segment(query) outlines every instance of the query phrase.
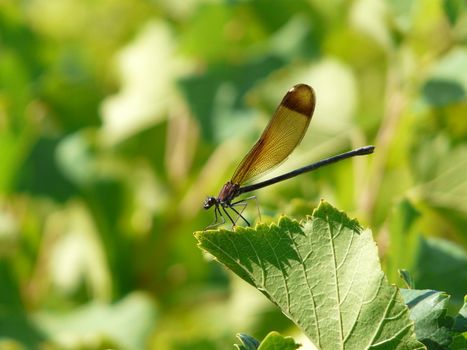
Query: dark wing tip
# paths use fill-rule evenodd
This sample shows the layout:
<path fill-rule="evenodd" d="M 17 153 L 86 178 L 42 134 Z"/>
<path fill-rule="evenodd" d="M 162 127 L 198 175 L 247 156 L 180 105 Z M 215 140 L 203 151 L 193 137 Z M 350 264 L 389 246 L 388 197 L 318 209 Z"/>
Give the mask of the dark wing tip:
<path fill-rule="evenodd" d="M 309 86 L 305 84 L 297 84 L 287 92 L 287 93 L 280 104 L 289 109 L 305 115 L 310 117 L 313 113 L 315 106 L 315 102 L 316 100 L 314 90 Z"/>

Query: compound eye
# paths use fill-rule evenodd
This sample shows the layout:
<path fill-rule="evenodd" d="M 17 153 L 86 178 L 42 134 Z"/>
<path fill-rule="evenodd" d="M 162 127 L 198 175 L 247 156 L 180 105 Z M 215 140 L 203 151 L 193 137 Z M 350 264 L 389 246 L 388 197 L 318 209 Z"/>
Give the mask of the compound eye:
<path fill-rule="evenodd" d="M 211 207 L 216 203 L 216 199 L 213 197 L 209 197 L 205 200 L 204 204 L 204 208 L 207 209 L 209 209 Z"/>

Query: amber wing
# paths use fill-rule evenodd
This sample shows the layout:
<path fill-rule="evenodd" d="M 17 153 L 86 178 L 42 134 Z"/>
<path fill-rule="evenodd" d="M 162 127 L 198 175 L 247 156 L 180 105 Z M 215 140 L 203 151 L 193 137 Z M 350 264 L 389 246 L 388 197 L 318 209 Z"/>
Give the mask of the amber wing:
<path fill-rule="evenodd" d="M 303 84 L 299 84 L 290 89 L 285 96 L 275 112 L 272 118 L 259 139 L 237 168 L 231 180 L 235 184 L 243 184 L 254 178 L 258 177 L 279 164 L 285 160 L 301 141 L 309 125 L 315 106 L 315 95 L 313 90 L 310 86 Z"/>

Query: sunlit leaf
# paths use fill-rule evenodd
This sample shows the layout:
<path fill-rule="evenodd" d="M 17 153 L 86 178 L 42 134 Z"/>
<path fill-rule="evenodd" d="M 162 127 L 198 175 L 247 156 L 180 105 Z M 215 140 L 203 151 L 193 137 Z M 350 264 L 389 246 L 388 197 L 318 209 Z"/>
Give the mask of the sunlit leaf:
<path fill-rule="evenodd" d="M 257 350 L 294 350 L 300 348 L 300 344 L 296 343 L 293 338 L 289 337 L 284 337 L 276 332 L 271 332 L 263 340 Z"/>
<path fill-rule="evenodd" d="M 236 349 L 241 350 L 293 350 L 297 349 L 301 346 L 295 342 L 293 338 L 289 337 L 284 337 L 277 332 L 271 332 L 260 342 L 251 336 L 244 334 L 238 334 L 237 337 L 241 340 L 242 344 L 235 344 Z"/>
<path fill-rule="evenodd" d="M 238 228 L 234 231 L 221 230 L 196 232 L 200 247 L 212 254 L 216 259 L 263 293 L 303 330 L 316 346 L 322 349 L 346 348 L 353 349 L 375 346 L 389 349 L 423 349 L 422 345 L 414 339 L 413 325 L 408 316 L 408 311 L 401 298 L 396 287 L 389 285 L 379 265 L 376 246 L 371 237 L 371 232 L 360 228 L 359 224 L 323 201 L 309 219 L 301 224 L 284 217 L 275 225 L 260 225 L 255 228 Z"/>
<path fill-rule="evenodd" d="M 467 194 L 467 179 L 465 176 L 467 169 L 467 148 L 464 144 L 456 147 L 450 147 L 448 139 L 443 135 L 434 140 L 426 140 L 426 142 L 419 144 L 419 151 L 415 154 L 413 166 L 416 174 L 422 182 L 419 186 L 415 188 L 417 194 L 426 201 L 435 207 L 442 207 L 461 212 L 467 212 L 467 202 L 463 200 Z"/>
<path fill-rule="evenodd" d="M 122 82 L 122 87 L 118 93 L 107 98 L 103 102 L 102 109 L 103 129 L 104 135 L 109 142 L 119 142 L 136 133 L 159 122 L 165 118 L 170 108 L 177 105 L 174 89 L 176 79 L 187 67 L 186 62 L 176 55 L 176 45 L 170 27 L 162 21 L 155 21 L 146 25 L 136 39 L 120 52 L 118 59 L 118 66 Z"/>
<path fill-rule="evenodd" d="M 44 230 L 44 236 L 51 240 L 53 236 L 54 244 L 48 247 L 48 258 L 50 262 L 46 271 L 42 271 L 43 277 L 47 276 L 55 290 L 70 295 L 76 292 L 84 284 L 92 297 L 101 300 L 105 300 L 110 298 L 112 283 L 109 269 L 100 237 L 87 209 L 81 202 L 70 202 L 63 210 L 58 211 L 47 220 Z"/>
<path fill-rule="evenodd" d="M 67 313 L 55 313 L 48 311 L 39 312 L 34 317 L 35 323 L 49 338 L 62 347 L 67 348 L 75 348 L 87 343 L 90 347 L 97 342 L 98 344 L 111 342 L 118 347 L 129 349 L 143 349 L 150 331 L 154 325 L 156 317 L 156 309 L 151 299 L 146 295 L 139 293 L 132 293 L 116 304 L 107 304 L 95 301 Z"/>

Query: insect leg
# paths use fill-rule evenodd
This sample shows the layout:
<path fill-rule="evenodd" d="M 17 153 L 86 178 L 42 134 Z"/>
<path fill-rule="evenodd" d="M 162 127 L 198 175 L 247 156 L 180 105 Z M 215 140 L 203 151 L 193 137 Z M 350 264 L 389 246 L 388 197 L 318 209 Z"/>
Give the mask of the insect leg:
<path fill-rule="evenodd" d="M 236 219 L 235 222 L 236 223 L 241 216 L 245 222 L 249 223 L 248 222 L 243 216 L 242 214 L 248 204 L 246 201 L 247 200 L 241 200 L 231 204 L 230 208 L 236 212 L 238 214 Z M 235 206 L 240 206 L 242 207 L 240 211 L 239 212 L 233 208 Z"/>
<path fill-rule="evenodd" d="M 238 211 L 233 207 L 231 205 L 230 209 L 231 209 L 238 215 L 237 219 L 238 221 L 238 217 L 241 217 L 245 222 L 248 226 L 251 226 L 247 219 L 241 214 L 242 213 Z M 244 209 L 246 207 L 247 203 L 243 203 L 245 204 L 243 208 Z M 235 223 L 234 224 L 235 226 Z"/>
<path fill-rule="evenodd" d="M 257 211 L 258 213 L 259 221 L 261 221 L 261 216 L 260 209 L 258 203 L 257 197 L 255 196 L 250 196 L 238 201 L 231 204 L 231 206 L 241 205 L 243 203 L 249 200 L 250 200 L 254 199 L 256 204 Z M 243 212 L 247 205 L 246 203 L 241 211 L 242 214 Z"/>
<path fill-rule="evenodd" d="M 235 227 L 235 222 L 232 218 L 228 212 L 225 207 L 222 206 L 222 208 L 224 212 L 228 217 L 232 223 L 232 227 Z"/>
<path fill-rule="evenodd" d="M 216 205 L 214 210 L 215 215 L 215 219 L 213 223 L 206 227 L 205 230 L 211 228 L 219 226 L 225 223 L 225 219 L 222 214 L 220 210 L 218 205 Z M 222 222 L 219 222 L 219 217 L 222 219 Z M 219 216 L 218 215 L 219 213 Z"/>

